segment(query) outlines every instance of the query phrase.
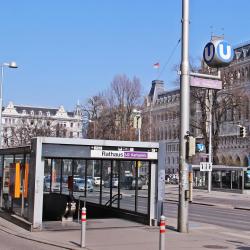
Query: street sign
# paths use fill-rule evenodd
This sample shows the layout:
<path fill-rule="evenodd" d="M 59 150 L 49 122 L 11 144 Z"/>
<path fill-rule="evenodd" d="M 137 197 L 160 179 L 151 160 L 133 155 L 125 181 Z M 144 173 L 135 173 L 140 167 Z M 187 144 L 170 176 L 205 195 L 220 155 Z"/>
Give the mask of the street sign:
<path fill-rule="evenodd" d="M 203 88 L 216 89 L 220 89 L 218 90 L 222 89 L 222 81 L 214 79 L 206 79 L 206 78 L 190 76 L 190 86 Z"/>
<path fill-rule="evenodd" d="M 204 144 L 199 143 L 197 144 L 196 145 L 196 151 L 199 152 L 205 152 L 205 148 L 206 149 Z"/>
<path fill-rule="evenodd" d="M 212 163 L 210 162 L 200 162 L 200 171 L 212 171 Z"/>
<path fill-rule="evenodd" d="M 234 51 L 232 47 L 229 43 L 224 40 L 220 39 L 215 39 L 206 44 L 206 45 L 203 52 L 203 58 L 209 67 L 213 67 L 215 68 L 227 66 L 230 64 L 233 59 L 234 55 Z"/>

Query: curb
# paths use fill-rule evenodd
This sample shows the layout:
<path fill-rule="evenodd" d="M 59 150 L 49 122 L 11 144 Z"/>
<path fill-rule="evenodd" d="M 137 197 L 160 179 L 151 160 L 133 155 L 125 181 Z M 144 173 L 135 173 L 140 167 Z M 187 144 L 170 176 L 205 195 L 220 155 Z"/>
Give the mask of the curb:
<path fill-rule="evenodd" d="M 211 206 L 223 208 L 237 209 L 240 210 L 250 211 L 250 208 L 246 207 L 235 207 L 231 205 L 223 204 L 206 203 L 201 202 L 189 202 L 192 204 L 207 206 Z M 169 201 L 170 202 L 178 203 L 179 202 L 178 200 L 170 199 L 165 199 L 165 202 Z"/>

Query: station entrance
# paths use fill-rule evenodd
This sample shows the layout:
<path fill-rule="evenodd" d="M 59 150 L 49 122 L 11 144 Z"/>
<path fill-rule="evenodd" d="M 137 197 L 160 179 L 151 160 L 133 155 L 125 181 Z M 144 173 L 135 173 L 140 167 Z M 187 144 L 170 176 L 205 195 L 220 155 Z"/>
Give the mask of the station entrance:
<path fill-rule="evenodd" d="M 67 218 L 69 212 L 73 213 L 74 219 L 79 218 L 79 212 L 85 203 L 89 217 L 116 217 L 128 219 L 150 225 L 156 221 L 160 215 L 159 210 L 163 201 L 165 192 L 165 175 L 164 164 L 158 164 L 164 160 L 157 161 L 162 152 L 158 143 L 121 141 L 95 140 L 39 137 L 32 139 L 31 147 L 0 149 L 1 161 L 1 208 L 24 218 L 30 222 L 34 230 L 42 230 L 44 222 L 50 220 L 62 220 Z"/>
<path fill-rule="evenodd" d="M 45 158 L 44 179 L 44 191 L 43 220 L 52 220 L 61 217 L 60 209 L 54 210 L 58 205 L 57 199 L 62 199 L 62 197 L 67 197 L 69 202 L 74 201 L 75 204 L 69 206 L 74 206 L 76 211 L 75 216 L 79 218 L 79 212 L 84 204 L 88 207 L 88 216 L 96 218 L 114 216 L 129 218 L 147 224 L 149 223 L 149 204 L 150 190 L 149 186 L 150 180 L 150 161 L 125 160 L 75 159 L 67 159 L 63 158 L 59 159 Z"/>

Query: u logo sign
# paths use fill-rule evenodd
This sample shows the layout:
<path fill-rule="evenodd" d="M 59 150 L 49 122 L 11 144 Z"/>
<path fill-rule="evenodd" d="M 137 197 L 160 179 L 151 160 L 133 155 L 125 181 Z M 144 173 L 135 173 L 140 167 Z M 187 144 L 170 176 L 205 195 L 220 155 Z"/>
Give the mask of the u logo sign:
<path fill-rule="evenodd" d="M 204 49 L 203 56 L 204 60 L 207 62 L 209 62 L 213 59 L 215 51 L 215 46 L 214 48 L 213 42 L 212 44 L 211 42 L 207 44 Z"/>
<path fill-rule="evenodd" d="M 232 51 L 232 47 L 226 42 L 225 41 L 221 41 L 218 45 L 217 50 L 218 55 L 220 58 L 226 62 L 229 61 L 231 61 L 233 53 Z"/>

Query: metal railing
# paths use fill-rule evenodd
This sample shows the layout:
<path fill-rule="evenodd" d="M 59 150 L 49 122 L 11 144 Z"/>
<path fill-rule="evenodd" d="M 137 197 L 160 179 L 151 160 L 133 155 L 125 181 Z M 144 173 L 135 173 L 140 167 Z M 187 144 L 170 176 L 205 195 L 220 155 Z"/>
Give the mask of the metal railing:
<path fill-rule="evenodd" d="M 106 202 L 105 206 L 107 206 L 111 205 L 116 201 L 119 199 L 121 200 L 122 198 L 122 194 L 116 194 L 112 196 L 111 199 Z"/>

